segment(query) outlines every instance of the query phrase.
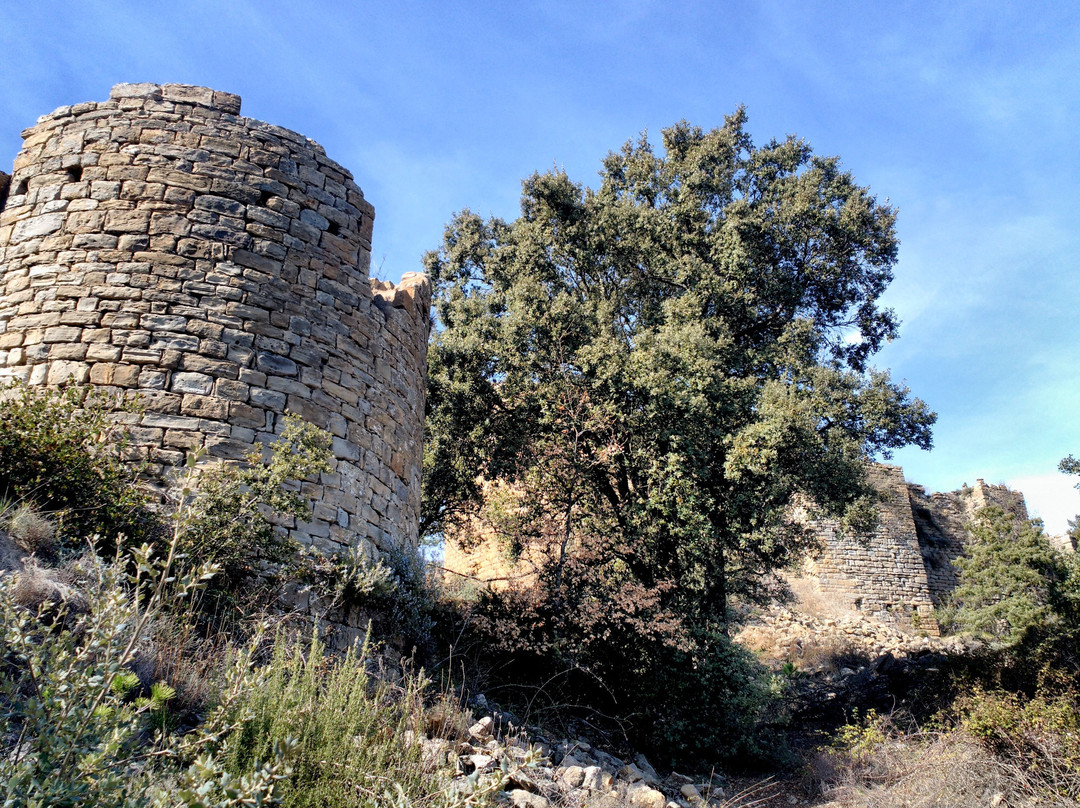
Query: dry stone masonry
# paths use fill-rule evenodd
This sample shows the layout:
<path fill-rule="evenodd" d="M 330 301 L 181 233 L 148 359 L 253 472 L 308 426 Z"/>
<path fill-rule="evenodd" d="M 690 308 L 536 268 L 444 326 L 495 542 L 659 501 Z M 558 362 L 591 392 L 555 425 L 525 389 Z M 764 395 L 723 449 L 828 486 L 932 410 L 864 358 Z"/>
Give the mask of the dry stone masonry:
<path fill-rule="evenodd" d="M 286 525 L 297 539 L 328 552 L 360 543 L 369 554 L 416 546 L 419 508 L 422 433 L 430 290 L 426 276 L 409 273 L 398 286 L 368 278 L 374 210 L 346 170 L 327 157 L 322 147 L 296 132 L 240 116 L 239 96 L 187 85 L 121 84 L 113 88 L 108 101 L 61 107 L 22 133 L 24 144 L 10 177 L 0 174 L 0 376 L 33 384 L 89 383 L 142 400 L 145 411 L 134 419 L 132 461 L 145 461 L 157 475 L 182 461 L 185 452 L 203 447 L 212 458 L 239 459 L 281 431 L 284 413 L 294 413 L 333 435 L 334 469 L 303 489 L 315 503 L 312 522 Z"/>
<path fill-rule="evenodd" d="M 868 538 L 842 534 L 836 520 L 820 519 L 811 523 L 821 542 L 821 550 L 793 580 L 828 600 L 841 612 L 856 611 L 931 634 L 940 633 L 933 613 L 958 583 L 952 561 L 964 554 L 969 524 L 979 510 L 993 504 L 1026 520 L 1028 516 L 1023 494 L 978 480 L 974 488 L 966 486 L 955 492 L 927 494 L 923 487 L 906 482 L 901 467 L 873 463 L 868 469 L 869 479 L 880 494 L 877 529 Z M 513 581 L 529 582 L 544 559 L 538 548 L 526 547 L 511 558 L 495 527 L 475 518 L 447 535 L 444 564 L 449 575 L 503 588 Z"/>
<path fill-rule="evenodd" d="M 807 565 L 807 572 L 819 591 L 836 598 L 847 607 L 913 625 L 932 634 L 939 632 L 932 613 L 958 584 L 952 561 L 963 555 L 968 536 L 967 527 L 980 509 L 994 504 L 1024 519 L 1029 518 L 1022 494 L 1001 486 L 992 486 L 979 479 L 974 488 L 965 486 L 956 492 L 927 494 L 923 487 L 907 483 L 900 467 L 877 464 L 870 467 L 871 479 L 881 495 L 878 528 L 869 540 L 839 535 L 835 522 L 824 520 L 816 524 L 824 540 L 824 551 Z"/>

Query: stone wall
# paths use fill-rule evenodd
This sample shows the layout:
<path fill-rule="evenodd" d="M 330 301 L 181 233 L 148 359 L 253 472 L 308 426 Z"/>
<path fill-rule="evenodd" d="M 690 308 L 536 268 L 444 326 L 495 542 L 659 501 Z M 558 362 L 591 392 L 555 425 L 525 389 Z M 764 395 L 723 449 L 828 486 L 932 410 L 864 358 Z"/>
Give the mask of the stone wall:
<path fill-rule="evenodd" d="M 933 630 L 933 606 L 907 486 L 901 468 L 874 463 L 869 470 L 870 480 L 881 495 L 878 526 L 870 538 L 843 535 L 837 530 L 838 524 L 830 519 L 815 523 L 823 540 L 824 552 L 807 563 L 807 570 L 821 592 L 848 604 L 851 608 L 876 614 L 903 615 L 909 620 L 914 613 Z"/>
<path fill-rule="evenodd" d="M 822 519 L 811 522 L 823 545 L 820 554 L 808 560 L 797 576 L 839 611 L 860 611 L 937 635 L 939 631 L 933 612 L 956 586 L 956 574 L 951 562 L 964 553 L 970 521 L 981 508 L 994 504 L 1024 519 L 1029 518 L 1022 493 L 978 480 L 975 486 L 948 493 L 927 494 L 921 486 L 906 483 L 901 467 L 873 463 L 869 468 L 869 479 L 881 495 L 878 526 L 870 537 L 843 536 L 836 520 Z M 452 576 L 468 577 L 500 587 L 512 579 L 528 579 L 543 559 L 533 548 L 526 548 L 514 558 L 508 554 L 495 526 L 477 517 L 446 535 L 444 566 Z"/>
<path fill-rule="evenodd" d="M 132 420 L 133 461 L 145 461 L 154 476 L 181 462 L 186 451 L 205 447 L 210 457 L 237 460 L 281 431 L 284 413 L 293 413 L 333 434 L 334 469 L 302 487 L 315 506 L 312 522 L 285 525 L 300 541 L 328 552 L 360 543 L 369 554 L 416 546 L 430 290 L 426 276 L 409 273 L 398 286 L 368 278 L 374 210 L 346 170 L 328 158 L 318 144 L 295 132 L 240 116 L 239 96 L 186 85 L 122 84 L 113 88 L 108 101 L 61 107 L 26 130 L 0 213 L 0 377 L 41 384 L 88 383 L 142 400 L 145 412 Z"/>
<path fill-rule="evenodd" d="M 833 522 L 818 522 L 824 541 L 824 552 L 807 564 L 806 572 L 817 590 L 854 609 L 867 611 L 905 623 L 914 622 L 932 634 L 938 630 L 931 611 L 942 604 L 957 585 L 956 569 L 951 563 L 964 554 L 968 538 L 968 526 L 979 510 L 993 504 L 1024 519 L 1029 518 L 1023 495 L 1004 486 L 988 485 L 980 478 L 974 488 L 966 486 L 954 492 L 926 494 L 924 487 L 905 482 L 901 468 L 877 464 L 871 467 L 871 479 L 883 497 L 880 526 L 868 541 L 838 537 Z"/>

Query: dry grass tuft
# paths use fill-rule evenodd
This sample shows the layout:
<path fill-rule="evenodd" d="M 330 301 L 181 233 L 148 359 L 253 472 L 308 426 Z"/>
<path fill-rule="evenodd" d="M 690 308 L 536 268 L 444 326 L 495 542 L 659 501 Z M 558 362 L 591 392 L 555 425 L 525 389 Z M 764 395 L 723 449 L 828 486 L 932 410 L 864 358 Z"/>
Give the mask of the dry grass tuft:
<path fill-rule="evenodd" d="M 1052 808 L 1077 805 L 1074 798 L 1062 792 L 1040 772 L 996 756 L 973 736 L 959 728 L 937 731 L 914 728 L 901 729 L 895 720 L 871 716 L 866 725 L 857 729 L 849 726 L 843 735 L 845 747 L 819 751 L 809 762 L 804 787 L 806 793 L 825 798 L 833 808 L 1017 808 Z"/>
<path fill-rule="evenodd" d="M 19 547 L 31 554 L 50 556 L 57 550 L 56 527 L 55 522 L 40 514 L 30 503 L 23 503 L 15 508 L 5 522 L 9 536 Z"/>
<path fill-rule="evenodd" d="M 47 569 L 31 562 L 25 564 L 23 570 L 17 573 L 11 592 L 12 601 L 16 606 L 33 611 L 55 612 L 63 609 L 67 618 L 86 613 L 88 609 L 88 602 L 85 594 L 77 589 L 70 575 L 61 570 Z"/>

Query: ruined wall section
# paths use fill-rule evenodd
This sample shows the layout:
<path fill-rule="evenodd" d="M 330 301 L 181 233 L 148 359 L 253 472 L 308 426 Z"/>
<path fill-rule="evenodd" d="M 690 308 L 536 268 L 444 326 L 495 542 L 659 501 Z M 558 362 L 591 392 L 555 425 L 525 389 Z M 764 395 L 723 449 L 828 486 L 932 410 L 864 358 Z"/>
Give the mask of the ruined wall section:
<path fill-rule="evenodd" d="M 346 170 L 328 158 L 318 144 L 292 131 L 240 116 L 239 96 L 183 85 L 127 84 L 114 87 L 108 102 L 61 107 L 25 131 L 0 218 L 0 376 L 33 384 L 88 383 L 142 400 L 146 411 L 132 422 L 132 461 L 146 461 L 158 475 L 181 462 L 185 452 L 204 446 L 211 457 L 236 460 L 281 431 L 283 413 L 294 413 L 333 434 L 334 470 L 302 488 L 315 504 L 312 522 L 286 525 L 302 542 L 330 552 L 359 543 L 371 554 L 416 545 L 430 290 L 424 275 L 406 275 L 400 286 L 368 279 L 374 210 Z"/>
<path fill-rule="evenodd" d="M 965 486 L 954 492 L 927 494 L 921 486 L 909 486 L 917 533 L 932 599 L 936 606 L 941 606 L 958 584 L 957 571 L 953 562 L 965 554 L 969 536 L 968 529 L 978 512 L 985 507 L 997 506 L 1023 520 L 1029 518 L 1023 494 L 1003 486 L 987 485 L 983 479 L 978 479 L 974 487 Z"/>
<path fill-rule="evenodd" d="M 868 538 L 842 535 L 835 520 L 819 520 L 814 523 L 823 541 L 822 554 L 808 562 L 807 574 L 814 579 L 819 590 L 852 608 L 882 617 L 914 622 L 932 634 L 938 631 L 933 615 L 933 605 L 917 534 L 908 488 L 901 468 L 874 463 L 868 470 L 870 480 L 883 497 L 879 505 L 879 523 L 873 535 Z"/>

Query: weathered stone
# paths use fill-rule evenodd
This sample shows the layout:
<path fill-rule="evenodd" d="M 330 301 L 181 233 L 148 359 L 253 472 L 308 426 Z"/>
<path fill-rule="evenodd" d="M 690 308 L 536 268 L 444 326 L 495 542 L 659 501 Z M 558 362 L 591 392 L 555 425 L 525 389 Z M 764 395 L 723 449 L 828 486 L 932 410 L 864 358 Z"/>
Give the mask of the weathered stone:
<path fill-rule="evenodd" d="M 130 210 L 128 211 L 111 211 L 106 215 L 104 228 L 107 233 L 130 233 L 141 234 L 147 232 L 149 224 L 149 211 L 141 210 Z"/>
<path fill-rule="evenodd" d="M 585 768 L 583 773 L 582 788 L 592 792 L 606 792 L 610 790 L 614 783 L 614 778 L 612 774 L 605 771 L 599 766 L 590 766 Z"/>
<path fill-rule="evenodd" d="M 486 741 L 493 737 L 493 730 L 494 722 L 492 716 L 485 716 L 479 720 L 469 728 L 469 735 L 475 739 L 482 741 Z"/>
<path fill-rule="evenodd" d="M 205 445 L 212 456 L 236 460 L 283 429 L 286 410 L 330 430 L 336 439 L 334 472 L 302 489 L 314 507 L 313 523 L 287 525 L 295 537 L 319 547 L 413 548 L 417 539 L 428 293 L 424 280 L 408 280 L 406 294 L 368 278 L 372 210 L 352 178 L 301 135 L 238 117 L 240 98 L 197 86 L 144 84 L 116 86 L 109 102 L 76 105 L 28 130 L 11 182 L 31 186 L 0 226 L 0 355 L 6 375 L 36 384 L 86 381 L 143 395 L 146 409 L 128 457 L 159 469 L 181 462 L 185 451 Z M 79 167 L 81 175 L 63 176 L 68 167 Z"/>
<path fill-rule="evenodd" d="M 577 788 L 581 786 L 584 780 L 585 772 L 584 768 L 578 765 L 571 765 L 560 769 L 561 775 L 564 782 L 569 786 L 573 788 Z"/>
<path fill-rule="evenodd" d="M 474 754 L 467 757 L 467 759 L 474 771 L 483 772 L 493 771 L 498 765 L 497 761 L 491 756 L 483 754 Z"/>
<path fill-rule="evenodd" d="M 228 402 L 219 398 L 188 394 L 183 396 L 181 407 L 181 412 L 185 415 L 209 418 L 217 420 L 224 420 L 228 417 L 229 407 Z"/>
<path fill-rule="evenodd" d="M 549 808 L 549 801 L 543 796 L 521 789 L 512 789 L 508 794 L 511 804 L 517 808 Z"/>
<path fill-rule="evenodd" d="M 662 792 L 642 783 L 638 783 L 631 786 L 627 791 L 627 795 L 630 805 L 636 808 L 666 808 L 667 798 Z"/>
<path fill-rule="evenodd" d="M 11 243 L 15 244 L 29 239 L 41 237 L 56 232 L 63 225 L 66 215 L 65 213 L 47 213 L 17 222 L 10 239 Z"/>
<path fill-rule="evenodd" d="M 260 370 L 269 374 L 289 376 L 293 376 L 297 374 L 297 368 L 296 364 L 287 358 L 275 354 L 263 352 L 256 354 L 256 366 Z"/>
<path fill-rule="evenodd" d="M 213 377 L 204 374 L 196 373 L 176 373 L 173 377 L 171 388 L 174 392 L 202 395 L 208 394 L 213 388 Z"/>

